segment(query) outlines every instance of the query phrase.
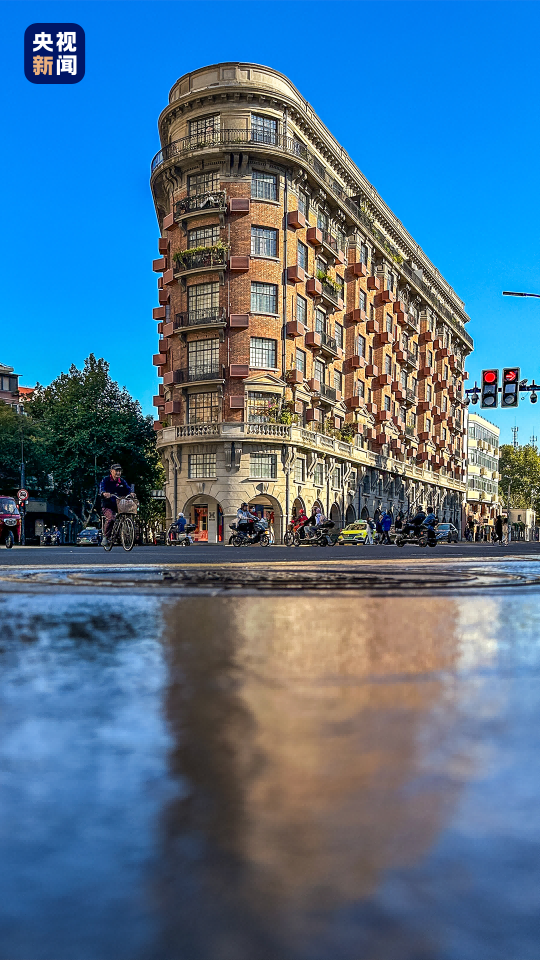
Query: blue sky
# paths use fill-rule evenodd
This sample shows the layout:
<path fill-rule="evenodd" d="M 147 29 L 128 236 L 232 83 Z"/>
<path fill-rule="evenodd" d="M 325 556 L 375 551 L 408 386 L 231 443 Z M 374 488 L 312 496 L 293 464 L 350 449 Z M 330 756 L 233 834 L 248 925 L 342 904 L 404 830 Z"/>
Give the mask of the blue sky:
<path fill-rule="evenodd" d="M 482 367 L 520 364 L 523 376 L 540 378 L 538 359 L 540 301 L 502 298 L 503 288 L 540 292 L 538 159 L 540 155 L 538 47 L 540 4 L 533 2 L 391 2 L 148 2 L 2 2 L 2 171 L 1 342 L 0 361 L 16 366 L 24 384 L 45 383 L 92 352 L 109 359 L 113 377 L 129 388 L 149 413 L 157 382 L 151 360 L 158 340 L 151 310 L 158 300 L 150 261 L 157 255 L 158 232 L 148 183 L 150 160 L 159 147 L 156 121 L 174 81 L 185 72 L 216 61 L 243 60 L 266 64 L 288 75 L 466 304 L 477 349 L 467 364 L 472 381 Z M 80 23 L 86 33 L 86 77 L 72 86 L 35 86 L 23 74 L 23 34 L 29 24 L 43 21 Z M 521 443 L 540 430 L 540 407 L 525 400 L 517 411 L 489 415 L 503 428 L 502 441 L 511 440 L 510 428 L 517 421 Z"/>

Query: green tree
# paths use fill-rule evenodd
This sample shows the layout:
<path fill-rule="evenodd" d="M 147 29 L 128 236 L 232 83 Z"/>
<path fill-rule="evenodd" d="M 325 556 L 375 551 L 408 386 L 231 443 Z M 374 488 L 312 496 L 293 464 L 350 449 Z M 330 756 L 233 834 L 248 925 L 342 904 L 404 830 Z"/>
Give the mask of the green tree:
<path fill-rule="evenodd" d="M 20 472 L 21 458 L 23 450 L 26 469 L 25 485 L 35 492 L 46 489 L 48 483 L 45 451 L 39 429 L 30 417 L 17 412 L 8 404 L 0 403 L 0 493 L 13 495 L 20 488 Z"/>
<path fill-rule="evenodd" d="M 540 456 L 536 447 L 531 445 L 520 446 L 515 448 L 511 445 L 501 445 L 500 450 L 499 470 L 501 478 L 500 484 L 501 498 L 505 503 L 507 499 L 509 481 L 511 485 L 510 500 L 510 506 L 514 508 L 533 508 L 540 514 Z"/>
<path fill-rule="evenodd" d="M 47 387 L 37 384 L 32 400 L 24 407 L 39 431 L 46 458 L 47 471 L 55 498 L 69 505 L 75 514 L 86 524 L 97 503 L 97 493 L 100 480 L 107 473 L 112 462 L 119 461 L 129 482 L 135 484 L 136 494 L 143 505 L 149 501 L 151 489 L 163 486 L 163 472 L 157 452 L 152 417 L 143 416 L 139 403 L 109 377 L 109 363 L 90 354 L 81 371 L 73 364 L 67 374 L 62 373 Z"/>

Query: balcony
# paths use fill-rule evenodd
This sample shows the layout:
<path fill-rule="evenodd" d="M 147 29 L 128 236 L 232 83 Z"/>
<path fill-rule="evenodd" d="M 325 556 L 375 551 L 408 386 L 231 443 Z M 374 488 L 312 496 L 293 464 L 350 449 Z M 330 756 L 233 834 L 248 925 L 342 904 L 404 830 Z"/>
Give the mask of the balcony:
<path fill-rule="evenodd" d="M 343 310 L 343 301 L 341 297 L 340 289 L 331 284 L 326 280 L 321 280 L 322 289 L 321 294 L 322 299 L 328 306 L 332 307 L 336 310 Z"/>
<path fill-rule="evenodd" d="M 321 352 L 325 353 L 330 356 L 334 357 L 338 357 L 338 352 L 337 343 L 336 339 L 332 337 L 326 333 L 321 333 Z"/>
<path fill-rule="evenodd" d="M 344 263 L 344 255 L 339 251 L 336 238 L 327 230 L 322 230 L 322 246 L 326 253 L 333 258 L 334 262 Z"/>
<path fill-rule="evenodd" d="M 418 333 L 420 328 L 420 324 L 418 319 L 411 313 L 404 314 L 403 325 L 413 331 Z"/>
<path fill-rule="evenodd" d="M 218 191 L 211 193 L 206 193 L 195 196 L 188 196 L 175 203 L 174 217 L 175 221 L 183 221 L 190 218 L 203 215 L 214 212 L 219 213 L 225 213 L 226 209 L 226 194 L 222 191 Z"/>
<path fill-rule="evenodd" d="M 287 214 L 287 226 L 295 230 L 300 229 L 306 226 L 306 220 L 304 215 L 298 210 L 292 211 Z"/>
<path fill-rule="evenodd" d="M 217 328 L 226 326 L 226 313 L 223 307 L 210 307 L 191 310 L 185 313 L 176 314 L 174 324 L 175 331 L 188 329 L 197 330 L 208 328 L 212 329 Z"/>
<path fill-rule="evenodd" d="M 315 227 L 309 227 L 306 233 L 306 238 L 308 243 L 315 247 L 318 247 L 322 245 L 322 231 Z"/>
<path fill-rule="evenodd" d="M 181 382 L 188 383 L 204 381 L 221 381 L 224 379 L 223 374 L 223 370 L 220 364 L 213 365 L 213 366 L 203 364 L 191 366 L 187 371 L 181 371 L 182 375 Z"/>
<path fill-rule="evenodd" d="M 406 393 L 405 400 L 407 405 L 416 407 L 418 403 L 418 398 L 414 390 L 407 388 Z"/>
<path fill-rule="evenodd" d="M 228 247 L 222 245 L 205 248 L 195 248 L 184 251 L 177 252 L 173 258 L 175 264 L 174 269 L 174 273 L 184 277 L 190 274 L 217 271 L 224 271 L 227 265 L 228 251 Z"/>
<path fill-rule="evenodd" d="M 335 389 L 321 382 L 320 387 L 320 397 L 322 401 L 332 404 L 335 404 L 338 400 L 338 391 Z"/>
<path fill-rule="evenodd" d="M 406 366 L 412 369 L 417 370 L 419 365 L 419 360 L 418 353 L 408 349 L 406 360 L 405 362 Z"/>

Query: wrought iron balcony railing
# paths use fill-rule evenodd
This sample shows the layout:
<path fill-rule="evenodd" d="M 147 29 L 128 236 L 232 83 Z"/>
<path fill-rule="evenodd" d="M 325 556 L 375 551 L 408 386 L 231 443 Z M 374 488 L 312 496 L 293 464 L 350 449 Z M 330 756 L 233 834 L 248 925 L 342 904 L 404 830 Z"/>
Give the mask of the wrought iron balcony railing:
<path fill-rule="evenodd" d="M 325 332 L 321 332 L 321 346 L 327 350 L 331 352 L 337 356 L 337 343 L 336 339 Z"/>
<path fill-rule="evenodd" d="M 211 269 L 217 267 L 226 266 L 228 254 L 228 247 L 214 246 L 202 249 L 196 249 L 183 251 L 175 255 L 174 266 L 174 272 L 179 273 L 204 267 Z"/>
<path fill-rule="evenodd" d="M 217 209 L 224 209 L 226 206 L 226 195 L 224 191 L 218 191 L 210 193 L 206 193 L 194 196 L 188 196 L 175 203 L 175 209 L 174 213 L 175 219 L 181 219 L 184 215 L 195 212 Z"/>
<path fill-rule="evenodd" d="M 392 257 L 396 264 L 396 268 L 408 277 L 442 316 L 447 320 L 451 328 L 472 348 L 474 341 L 439 298 L 404 260 L 399 252 L 376 225 L 373 218 L 365 211 L 352 194 L 348 193 L 319 160 L 304 145 L 293 138 L 274 132 L 267 138 L 258 131 L 224 129 L 188 137 L 172 142 L 159 151 L 152 160 L 151 167 L 152 175 L 165 161 L 187 155 L 192 151 L 238 145 L 258 144 L 267 145 L 301 159 L 305 164 L 311 168 L 347 208 L 353 217 L 367 228 L 372 236 Z"/>
<path fill-rule="evenodd" d="M 226 314 L 224 308 L 220 307 L 208 307 L 189 311 L 185 313 L 180 313 L 175 315 L 175 328 L 199 325 L 222 324 L 226 322 Z"/>
<path fill-rule="evenodd" d="M 333 303 L 337 304 L 340 298 L 340 293 L 327 283 L 322 280 L 322 287 L 323 295 L 330 299 Z"/>
<path fill-rule="evenodd" d="M 330 402 L 335 403 L 337 400 L 337 393 L 335 389 L 321 382 L 320 387 L 320 394 L 321 398 L 328 400 Z"/>
<path fill-rule="evenodd" d="M 183 381 L 188 382 L 218 380 L 223 379 L 223 370 L 219 364 L 213 366 L 204 364 L 191 366 L 187 371 L 182 371 L 183 375 Z"/>

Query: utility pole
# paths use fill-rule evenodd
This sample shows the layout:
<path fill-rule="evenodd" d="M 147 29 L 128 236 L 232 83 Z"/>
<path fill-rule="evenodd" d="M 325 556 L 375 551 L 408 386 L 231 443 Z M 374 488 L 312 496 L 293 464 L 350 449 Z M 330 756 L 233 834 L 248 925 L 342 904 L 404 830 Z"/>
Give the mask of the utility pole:
<path fill-rule="evenodd" d="M 532 446 L 536 446 L 538 438 L 533 431 L 533 433 L 530 439 L 530 442 Z"/>
<path fill-rule="evenodd" d="M 20 476 L 20 489 L 25 489 L 25 471 L 24 448 L 24 431 L 23 420 L 21 416 L 21 453 Z M 25 521 L 26 503 L 19 504 L 19 509 L 21 516 L 21 533 L 20 535 L 21 545 L 25 545 Z"/>
<path fill-rule="evenodd" d="M 514 449 L 517 449 L 518 445 L 518 435 L 519 427 L 515 426 L 510 429 L 512 429 L 513 437 L 513 445 Z"/>

